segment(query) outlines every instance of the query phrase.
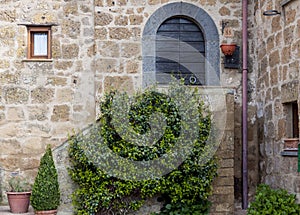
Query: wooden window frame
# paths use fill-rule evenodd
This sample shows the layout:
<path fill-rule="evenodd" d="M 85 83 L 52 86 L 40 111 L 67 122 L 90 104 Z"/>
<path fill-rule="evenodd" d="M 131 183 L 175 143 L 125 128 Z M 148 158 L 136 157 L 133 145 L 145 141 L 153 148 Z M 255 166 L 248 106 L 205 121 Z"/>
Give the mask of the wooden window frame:
<path fill-rule="evenodd" d="M 292 102 L 284 103 L 286 111 L 286 138 L 299 138 L 299 120 L 298 105 L 297 101 Z"/>
<path fill-rule="evenodd" d="M 28 38 L 27 59 L 50 59 L 52 58 L 51 37 L 51 26 L 27 26 Z M 34 55 L 34 34 L 36 33 L 46 33 L 47 35 L 47 55 Z"/>

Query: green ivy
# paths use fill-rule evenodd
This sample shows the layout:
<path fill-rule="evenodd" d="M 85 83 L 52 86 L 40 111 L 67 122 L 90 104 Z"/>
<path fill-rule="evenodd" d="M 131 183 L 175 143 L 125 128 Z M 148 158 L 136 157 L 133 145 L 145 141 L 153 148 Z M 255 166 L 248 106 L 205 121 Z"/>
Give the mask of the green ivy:
<path fill-rule="evenodd" d="M 300 213 L 300 205 L 295 203 L 296 199 L 294 194 L 289 194 L 286 190 L 282 189 L 271 189 L 269 185 L 264 184 L 260 184 L 256 190 L 255 199 L 253 202 L 251 202 L 250 206 L 247 212 L 248 215 L 299 215 Z"/>
<path fill-rule="evenodd" d="M 150 129 L 150 122 L 152 113 L 160 113 L 164 116 L 166 124 L 163 136 L 151 146 L 145 145 L 138 145 L 121 137 L 113 125 L 112 120 L 112 99 L 122 94 L 113 92 L 107 93 L 100 105 L 101 115 L 97 121 L 97 125 L 90 129 L 90 133 L 83 132 L 70 138 L 69 156 L 72 163 L 69 173 L 72 179 L 78 186 L 73 195 L 73 202 L 77 214 L 84 214 L 88 215 L 101 214 L 126 214 L 131 211 L 135 211 L 139 209 L 147 198 L 157 195 L 162 195 L 165 205 L 160 214 L 204 214 L 208 212 L 210 204 L 208 198 L 212 191 L 212 181 L 216 175 L 217 169 L 216 159 L 214 158 L 208 161 L 205 165 L 201 165 L 198 159 L 202 153 L 210 132 L 211 126 L 210 114 L 203 104 L 197 99 L 191 97 L 191 102 L 197 103 L 199 116 L 198 131 L 199 134 L 188 157 L 184 160 L 180 166 L 176 168 L 171 172 L 159 178 L 152 177 L 147 180 L 123 180 L 107 174 L 93 163 L 86 154 L 82 146 L 86 144 L 98 146 L 95 141 L 97 136 L 101 136 L 105 144 L 116 154 L 129 160 L 138 161 L 146 161 L 155 159 L 160 157 L 171 150 L 176 144 L 181 132 L 181 117 L 174 101 L 169 97 L 164 94 L 156 92 L 153 88 L 141 93 L 137 93 L 135 96 L 134 104 L 131 104 L 128 116 L 130 124 L 136 133 L 146 134 Z M 92 153 L 96 158 L 99 152 L 95 149 Z M 180 96 L 186 96 L 184 93 Z M 126 97 L 127 93 L 122 95 Z"/>

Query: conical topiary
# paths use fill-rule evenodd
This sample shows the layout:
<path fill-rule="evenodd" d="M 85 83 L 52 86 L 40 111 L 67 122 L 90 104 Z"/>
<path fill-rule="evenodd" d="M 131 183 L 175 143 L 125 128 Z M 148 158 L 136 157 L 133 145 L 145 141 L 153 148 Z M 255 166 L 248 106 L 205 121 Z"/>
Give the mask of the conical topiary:
<path fill-rule="evenodd" d="M 51 149 L 50 145 L 48 145 L 45 153 L 41 159 L 40 164 L 37 175 L 35 179 L 32 191 L 31 199 L 31 205 L 36 211 L 55 210 L 57 209 L 60 203 L 60 194 L 57 171 L 54 163 Z"/>

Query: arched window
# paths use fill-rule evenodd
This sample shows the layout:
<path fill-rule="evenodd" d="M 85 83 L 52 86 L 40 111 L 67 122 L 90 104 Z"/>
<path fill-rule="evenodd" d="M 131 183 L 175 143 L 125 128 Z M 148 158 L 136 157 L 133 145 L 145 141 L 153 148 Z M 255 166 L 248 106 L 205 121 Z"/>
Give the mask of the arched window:
<path fill-rule="evenodd" d="M 143 87 L 153 84 L 166 84 L 170 81 L 172 74 L 176 77 L 185 79 L 185 84 L 204 85 L 216 86 L 220 84 L 220 60 L 219 37 L 218 30 L 214 22 L 207 12 L 193 4 L 182 2 L 168 3 L 154 12 L 147 21 L 143 33 L 142 49 L 143 69 Z"/>
<path fill-rule="evenodd" d="M 201 85 L 205 84 L 205 46 L 203 34 L 201 30 L 193 21 L 183 17 L 171 17 L 162 23 L 158 29 L 156 36 L 156 63 L 156 81 L 160 84 L 168 84 L 171 80 L 171 75 L 178 79 L 184 79 L 185 84 L 190 85 Z"/>

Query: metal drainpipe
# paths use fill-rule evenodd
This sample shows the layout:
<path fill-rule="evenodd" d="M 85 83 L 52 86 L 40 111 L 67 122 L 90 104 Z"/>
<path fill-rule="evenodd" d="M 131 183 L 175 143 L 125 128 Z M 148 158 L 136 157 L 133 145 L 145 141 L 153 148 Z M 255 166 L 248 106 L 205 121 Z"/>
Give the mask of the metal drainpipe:
<path fill-rule="evenodd" d="M 242 119 L 242 172 L 242 184 L 243 190 L 242 197 L 242 209 L 247 209 L 248 205 L 248 166 L 247 162 L 248 158 L 248 147 L 247 114 L 247 84 L 248 69 L 247 60 L 248 56 L 247 55 L 248 50 L 247 47 L 248 44 L 247 25 L 248 0 L 243 0 L 242 3 L 242 50 L 243 48 L 242 57 L 243 60 L 242 65 Z"/>

